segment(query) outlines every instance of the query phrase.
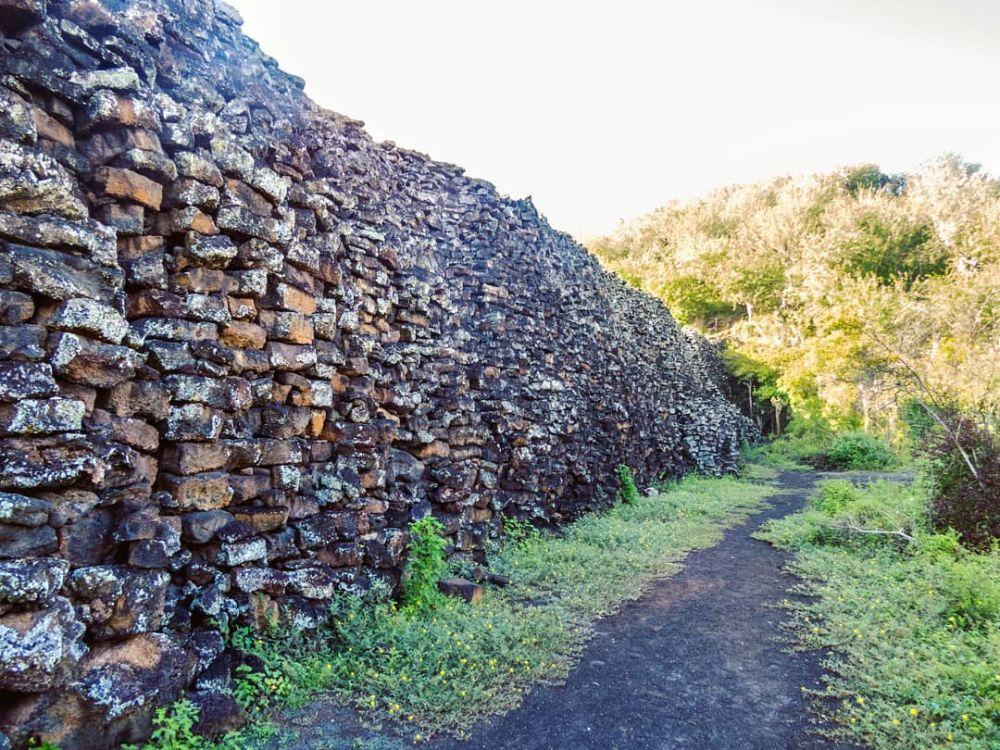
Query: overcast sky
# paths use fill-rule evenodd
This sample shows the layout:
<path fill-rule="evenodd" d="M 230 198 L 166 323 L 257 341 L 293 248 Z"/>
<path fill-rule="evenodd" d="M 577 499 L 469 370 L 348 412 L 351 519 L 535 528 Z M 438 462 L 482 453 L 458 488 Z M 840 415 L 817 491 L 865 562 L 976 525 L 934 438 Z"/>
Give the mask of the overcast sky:
<path fill-rule="evenodd" d="M 487 179 L 515 198 L 530 195 L 554 225 L 582 237 L 612 230 L 621 218 L 631 218 L 675 198 L 691 197 L 718 186 L 779 175 L 825 171 L 841 165 L 873 161 L 890 171 L 911 168 L 948 150 L 1000 173 L 1000 0 L 648 0 L 229 0 L 245 16 L 245 30 L 288 71 L 306 78 L 306 91 L 320 105 L 362 120 L 376 139 L 393 141 L 465 167 L 470 175 Z"/>

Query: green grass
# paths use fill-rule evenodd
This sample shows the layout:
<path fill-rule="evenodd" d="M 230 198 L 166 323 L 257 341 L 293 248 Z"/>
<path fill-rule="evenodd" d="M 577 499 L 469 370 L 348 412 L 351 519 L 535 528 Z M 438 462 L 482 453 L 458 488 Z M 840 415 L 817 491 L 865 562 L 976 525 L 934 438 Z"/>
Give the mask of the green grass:
<path fill-rule="evenodd" d="M 910 487 L 880 483 L 859 491 L 833 481 L 822 486 L 806 511 L 767 524 L 758 535 L 795 554 L 790 569 L 804 580 L 800 592 L 814 598 L 787 603 L 798 647 L 809 649 L 829 649 L 827 689 L 815 706 L 833 722 L 834 733 L 862 743 L 874 750 L 914 750 L 939 747 L 985 750 L 1000 747 L 1000 550 L 978 555 L 962 549 L 954 534 L 931 534 L 927 520 L 927 492 L 919 483 Z M 863 534 L 853 529 L 888 531 L 893 535 Z"/>
<path fill-rule="evenodd" d="M 807 471 L 819 468 L 842 470 L 886 470 L 903 466 L 906 460 L 904 456 L 897 455 L 884 439 L 858 430 L 847 431 L 836 434 L 827 428 L 800 428 L 793 422 L 792 428 L 784 435 L 748 449 L 744 453 L 744 459 L 747 463 L 769 466 L 780 470 L 795 471 Z"/>
<path fill-rule="evenodd" d="M 811 432 L 804 432 L 800 434 L 787 434 L 748 449 L 744 453 L 744 461 L 751 465 L 762 465 L 788 471 L 809 471 L 814 469 L 811 463 L 823 456 L 829 443 L 829 437 Z"/>
<path fill-rule="evenodd" d="M 489 588 L 482 602 L 473 606 L 451 599 L 431 607 L 397 607 L 393 602 L 375 597 L 342 596 L 333 603 L 333 625 L 318 635 L 261 635 L 240 631 L 236 644 L 260 658 L 264 665 L 263 677 L 242 676 L 245 703 L 269 709 L 299 706 L 325 691 L 358 708 L 370 721 L 392 721 L 408 737 L 418 742 L 437 731 L 461 734 L 483 717 L 513 709 L 533 685 L 563 680 L 591 633 L 594 619 L 615 611 L 624 601 L 638 597 L 654 579 L 676 572 L 685 553 L 717 543 L 724 530 L 755 509 L 772 488 L 746 481 L 690 477 L 655 497 L 641 497 L 602 513 L 590 514 L 565 527 L 559 537 L 526 530 L 491 557 L 491 568 L 512 578 L 510 588 Z"/>

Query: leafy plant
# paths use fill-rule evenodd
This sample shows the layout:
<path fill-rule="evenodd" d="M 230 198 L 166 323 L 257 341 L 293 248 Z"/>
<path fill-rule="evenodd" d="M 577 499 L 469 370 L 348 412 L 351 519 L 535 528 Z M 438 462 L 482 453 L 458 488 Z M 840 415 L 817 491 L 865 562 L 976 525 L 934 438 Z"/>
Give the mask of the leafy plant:
<path fill-rule="evenodd" d="M 403 575 L 403 603 L 408 607 L 417 607 L 432 606 L 440 603 L 442 596 L 438 589 L 438 582 L 447 572 L 447 564 L 445 560 L 447 541 L 444 535 L 445 529 L 444 525 L 430 514 L 410 524 L 410 536 L 409 554 Z"/>
<path fill-rule="evenodd" d="M 510 542 L 516 544 L 539 535 L 539 531 L 527 520 L 521 519 L 511 516 L 504 516 L 502 520 L 504 537 Z"/>
<path fill-rule="evenodd" d="M 904 176 L 888 175 L 870 163 L 824 175 L 782 177 L 755 184 L 724 187 L 698 199 L 671 203 L 591 243 L 591 249 L 610 270 L 642 280 L 642 287 L 662 298 L 678 320 L 726 341 L 728 350 L 771 368 L 776 375 L 753 381 L 755 417 L 765 415 L 770 396 L 756 392 L 758 384 L 774 386 L 784 422 L 789 414 L 827 422 L 833 432 L 859 428 L 885 436 L 895 446 L 902 435 L 898 370 L 883 344 L 888 343 L 933 389 L 947 389 L 965 410 L 984 396 L 994 410 L 1000 407 L 996 364 L 1000 357 L 1000 223 L 991 219 L 1000 213 L 1000 181 L 952 155 L 945 155 Z M 790 451 L 780 457 L 794 463 Z"/>
<path fill-rule="evenodd" d="M 635 480 L 634 471 L 628 465 L 618 465 L 616 470 L 620 485 L 619 494 L 620 500 L 624 503 L 629 504 L 637 502 L 640 496 Z"/>
<path fill-rule="evenodd" d="M 720 290 L 710 282 L 695 276 L 682 276 L 669 280 L 660 286 L 657 293 L 664 299 L 674 316 L 684 324 L 698 324 L 709 327 L 721 321 L 740 316 L 736 306 L 724 299 Z"/>
<path fill-rule="evenodd" d="M 844 177 L 844 186 L 851 195 L 856 197 L 860 192 L 877 190 L 890 183 L 892 178 L 882 172 L 876 164 L 863 164 L 848 170 Z"/>
<path fill-rule="evenodd" d="M 826 458 L 830 466 L 834 468 L 852 470 L 877 470 L 890 468 L 898 462 L 890 447 L 882 440 L 861 431 L 851 431 L 835 437 L 826 453 Z"/>
<path fill-rule="evenodd" d="M 849 489 L 841 482 L 824 482 L 806 510 L 765 524 L 758 536 L 795 553 L 790 570 L 806 582 L 798 592 L 808 597 L 785 601 L 800 647 L 828 652 L 826 688 L 819 692 L 815 706 L 833 726 L 832 734 L 876 750 L 922 750 L 935 747 L 987 750 L 1000 746 L 1000 638 L 1000 547 L 979 554 L 963 548 L 955 532 L 928 532 L 931 483 L 922 480 L 910 487 L 885 483 Z M 835 527 L 847 521 L 881 533 L 903 528 L 912 541 L 904 542 L 897 534 L 838 532 Z"/>
<path fill-rule="evenodd" d="M 948 255 L 933 242 L 935 235 L 933 227 L 928 223 L 909 224 L 903 220 L 894 225 L 873 214 L 867 214 L 858 223 L 859 237 L 849 242 L 843 266 L 850 273 L 877 278 L 881 284 L 888 285 L 900 280 L 908 290 L 917 281 L 929 276 L 943 274 L 948 268 Z"/>
<path fill-rule="evenodd" d="M 845 480 L 831 480 L 820 483 L 818 489 L 809 502 L 823 513 L 829 516 L 835 516 L 860 499 L 860 490 L 850 482 Z"/>
<path fill-rule="evenodd" d="M 152 720 L 153 731 L 148 741 L 142 746 L 142 750 L 202 750 L 206 745 L 205 739 L 192 731 L 199 717 L 199 708 L 189 700 L 183 699 L 157 709 Z M 139 750 L 138 746 L 126 745 L 122 750 Z"/>
<path fill-rule="evenodd" d="M 972 548 L 987 549 L 994 540 L 1000 539 L 1000 440 L 993 432 L 964 419 L 957 425 L 957 433 L 947 437 L 935 433 L 928 451 L 934 494 L 932 513 L 934 525 L 941 529 L 952 528 L 957 531 L 963 543 Z M 961 456 L 959 446 L 963 446 L 966 456 Z"/>
<path fill-rule="evenodd" d="M 623 601 L 638 597 L 653 579 L 675 572 L 684 553 L 713 544 L 727 527 L 746 515 L 770 491 L 767 487 L 734 480 L 688 477 L 675 484 L 663 494 L 588 515 L 564 527 L 560 535 L 542 535 L 525 522 L 510 526 L 519 540 L 502 548 L 490 560 L 491 569 L 512 579 L 509 588 L 488 588 L 484 598 L 475 608 L 445 596 L 434 606 L 397 606 L 393 601 L 361 594 L 343 594 L 332 599 L 330 625 L 311 635 L 278 631 L 260 634 L 241 629 L 234 634 L 234 643 L 258 664 L 256 672 L 242 671 L 237 681 L 237 695 L 249 706 L 267 701 L 272 689 L 257 674 L 284 675 L 285 684 L 275 705 L 296 705 L 321 690 L 338 694 L 375 720 L 390 718 L 422 735 L 429 731 L 462 732 L 482 717 L 514 708 L 531 685 L 564 678 L 591 630 L 590 621 L 616 610 Z M 433 534 L 434 526 L 425 522 L 423 536 Z"/>
<path fill-rule="evenodd" d="M 808 470 L 823 460 L 832 438 L 832 432 L 825 421 L 796 418 L 791 421 L 785 434 L 775 439 L 745 451 L 744 460 L 751 462 L 761 462 L 767 465 L 786 470 Z"/>

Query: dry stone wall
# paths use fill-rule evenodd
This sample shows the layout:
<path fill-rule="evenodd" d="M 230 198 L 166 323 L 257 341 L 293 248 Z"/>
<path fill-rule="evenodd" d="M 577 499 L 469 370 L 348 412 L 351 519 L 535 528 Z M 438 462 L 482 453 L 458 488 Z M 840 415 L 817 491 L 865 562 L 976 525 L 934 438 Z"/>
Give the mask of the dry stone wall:
<path fill-rule="evenodd" d="M 431 511 L 446 523 L 456 553 L 476 559 L 504 513 L 554 523 L 612 500 L 615 464 L 631 464 L 644 482 L 693 470 L 728 472 L 751 428 L 714 385 L 712 354 L 683 334 L 661 305 L 607 273 L 568 236 L 552 230 L 529 202 L 510 200 L 452 166 L 368 137 L 359 122 L 319 109 L 301 94 L 302 81 L 281 71 L 241 30 L 237 12 L 213 0 L 0 0 L 0 725 L 17 748 L 37 733 L 67 748 L 103 747 L 146 734 L 150 710 L 189 690 L 197 698 L 227 680 L 220 625 L 276 612 L 288 625 L 309 627 L 338 588 L 399 579 L 409 521 Z"/>

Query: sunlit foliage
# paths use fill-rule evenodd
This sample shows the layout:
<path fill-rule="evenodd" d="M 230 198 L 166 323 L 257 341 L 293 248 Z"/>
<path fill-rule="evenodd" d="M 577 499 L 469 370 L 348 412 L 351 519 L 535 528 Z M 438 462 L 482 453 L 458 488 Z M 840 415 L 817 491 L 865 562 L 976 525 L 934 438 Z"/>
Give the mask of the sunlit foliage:
<path fill-rule="evenodd" d="M 783 399 L 799 418 L 821 420 L 837 428 L 867 428 L 898 440 L 902 434 L 899 368 L 911 366 L 930 389 L 947 391 L 959 402 L 995 410 L 1000 388 L 1000 183 L 957 157 L 946 155 L 912 174 L 888 175 L 868 164 L 825 175 L 789 178 L 721 189 L 700 200 L 668 205 L 591 244 L 591 249 L 607 266 L 666 302 L 680 321 L 727 340 L 737 369 L 762 376 L 761 400 Z"/>

